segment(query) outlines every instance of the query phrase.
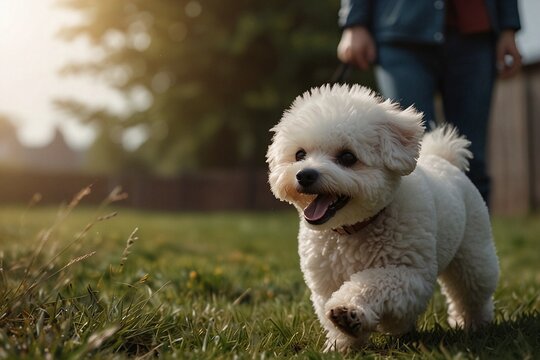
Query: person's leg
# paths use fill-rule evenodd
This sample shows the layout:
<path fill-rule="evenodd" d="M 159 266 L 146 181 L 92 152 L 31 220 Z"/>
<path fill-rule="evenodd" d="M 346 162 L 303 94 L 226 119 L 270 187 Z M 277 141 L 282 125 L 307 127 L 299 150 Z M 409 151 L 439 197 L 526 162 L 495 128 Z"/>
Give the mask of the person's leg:
<path fill-rule="evenodd" d="M 488 175 L 486 154 L 488 131 L 488 125 L 493 87 L 495 76 L 495 45 L 494 38 L 489 34 L 482 35 L 464 36 L 454 32 L 449 32 L 444 49 L 444 65 L 442 83 L 442 93 L 444 110 L 446 121 L 455 125 L 459 131 L 471 141 L 471 150 L 474 157 L 470 163 L 469 177 L 477 187 L 485 201 L 489 205 L 490 180 Z"/>
<path fill-rule="evenodd" d="M 424 119 L 426 126 L 435 121 L 434 96 L 437 85 L 437 70 L 436 55 L 438 50 L 437 46 L 393 44 L 379 44 L 378 49 L 378 62 L 375 68 L 375 73 L 378 86 L 383 97 L 388 98 L 400 104 L 402 108 L 413 106 L 424 114 Z"/>

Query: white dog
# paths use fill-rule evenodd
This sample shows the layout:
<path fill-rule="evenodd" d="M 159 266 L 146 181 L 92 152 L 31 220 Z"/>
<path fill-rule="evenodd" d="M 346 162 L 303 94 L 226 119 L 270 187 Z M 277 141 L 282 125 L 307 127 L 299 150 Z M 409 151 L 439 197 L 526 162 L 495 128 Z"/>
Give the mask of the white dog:
<path fill-rule="evenodd" d="M 453 326 L 475 328 L 493 319 L 493 295 L 498 279 L 498 261 L 492 238 L 489 214 L 481 196 L 465 174 L 471 154 L 466 148 L 470 143 L 449 127 L 439 128 L 423 137 L 422 115 L 411 108 L 402 111 L 389 101 L 383 101 L 363 87 L 337 86 L 316 88 L 298 97 L 273 130 L 274 136 L 267 154 L 270 172 L 269 181 L 275 197 L 294 205 L 300 213 L 299 248 L 301 266 L 316 313 L 327 333 L 327 350 L 355 348 L 364 345 L 371 332 L 376 331 L 398 335 L 413 329 L 418 316 L 424 312 L 433 293 L 438 279 L 448 302 L 449 323 Z"/>

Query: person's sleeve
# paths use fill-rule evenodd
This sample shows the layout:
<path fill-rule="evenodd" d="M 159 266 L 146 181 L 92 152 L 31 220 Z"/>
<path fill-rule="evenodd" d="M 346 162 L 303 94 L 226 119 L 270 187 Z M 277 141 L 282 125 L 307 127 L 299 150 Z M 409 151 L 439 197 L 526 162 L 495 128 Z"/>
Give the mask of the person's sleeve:
<path fill-rule="evenodd" d="M 502 30 L 506 30 L 510 29 L 515 30 L 520 30 L 521 26 L 519 15 L 518 6 L 517 0 L 499 0 L 497 6 L 498 4 L 499 29 Z"/>
<path fill-rule="evenodd" d="M 339 24 L 341 28 L 345 28 L 357 25 L 369 26 L 371 19 L 371 0 L 341 0 L 341 7 L 339 11 Z"/>

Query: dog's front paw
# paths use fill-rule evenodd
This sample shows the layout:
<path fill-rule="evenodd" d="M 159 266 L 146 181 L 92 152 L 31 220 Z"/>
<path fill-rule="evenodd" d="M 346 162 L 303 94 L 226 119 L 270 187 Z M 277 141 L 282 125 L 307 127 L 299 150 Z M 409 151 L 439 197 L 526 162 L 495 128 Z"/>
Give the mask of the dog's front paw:
<path fill-rule="evenodd" d="M 328 311 L 327 316 L 332 322 L 336 326 L 343 332 L 351 336 L 356 337 L 361 334 L 364 317 L 361 311 L 355 307 L 339 306 L 340 307 L 333 308 Z"/>

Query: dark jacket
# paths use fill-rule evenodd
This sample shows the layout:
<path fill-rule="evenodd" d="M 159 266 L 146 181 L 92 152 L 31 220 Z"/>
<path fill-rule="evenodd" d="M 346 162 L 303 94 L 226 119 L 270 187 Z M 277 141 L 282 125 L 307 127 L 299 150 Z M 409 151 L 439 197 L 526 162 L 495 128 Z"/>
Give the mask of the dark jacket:
<path fill-rule="evenodd" d="M 341 0 L 341 8 L 339 14 L 339 23 L 342 28 L 350 27 L 356 25 L 363 25 L 369 28 L 377 42 L 385 42 L 402 41 L 424 43 L 440 43 L 444 41 L 445 19 L 445 12 L 446 4 L 444 0 Z M 520 28 L 517 0 L 485 0 L 491 24 L 495 32 L 507 29 L 519 30 Z"/>

